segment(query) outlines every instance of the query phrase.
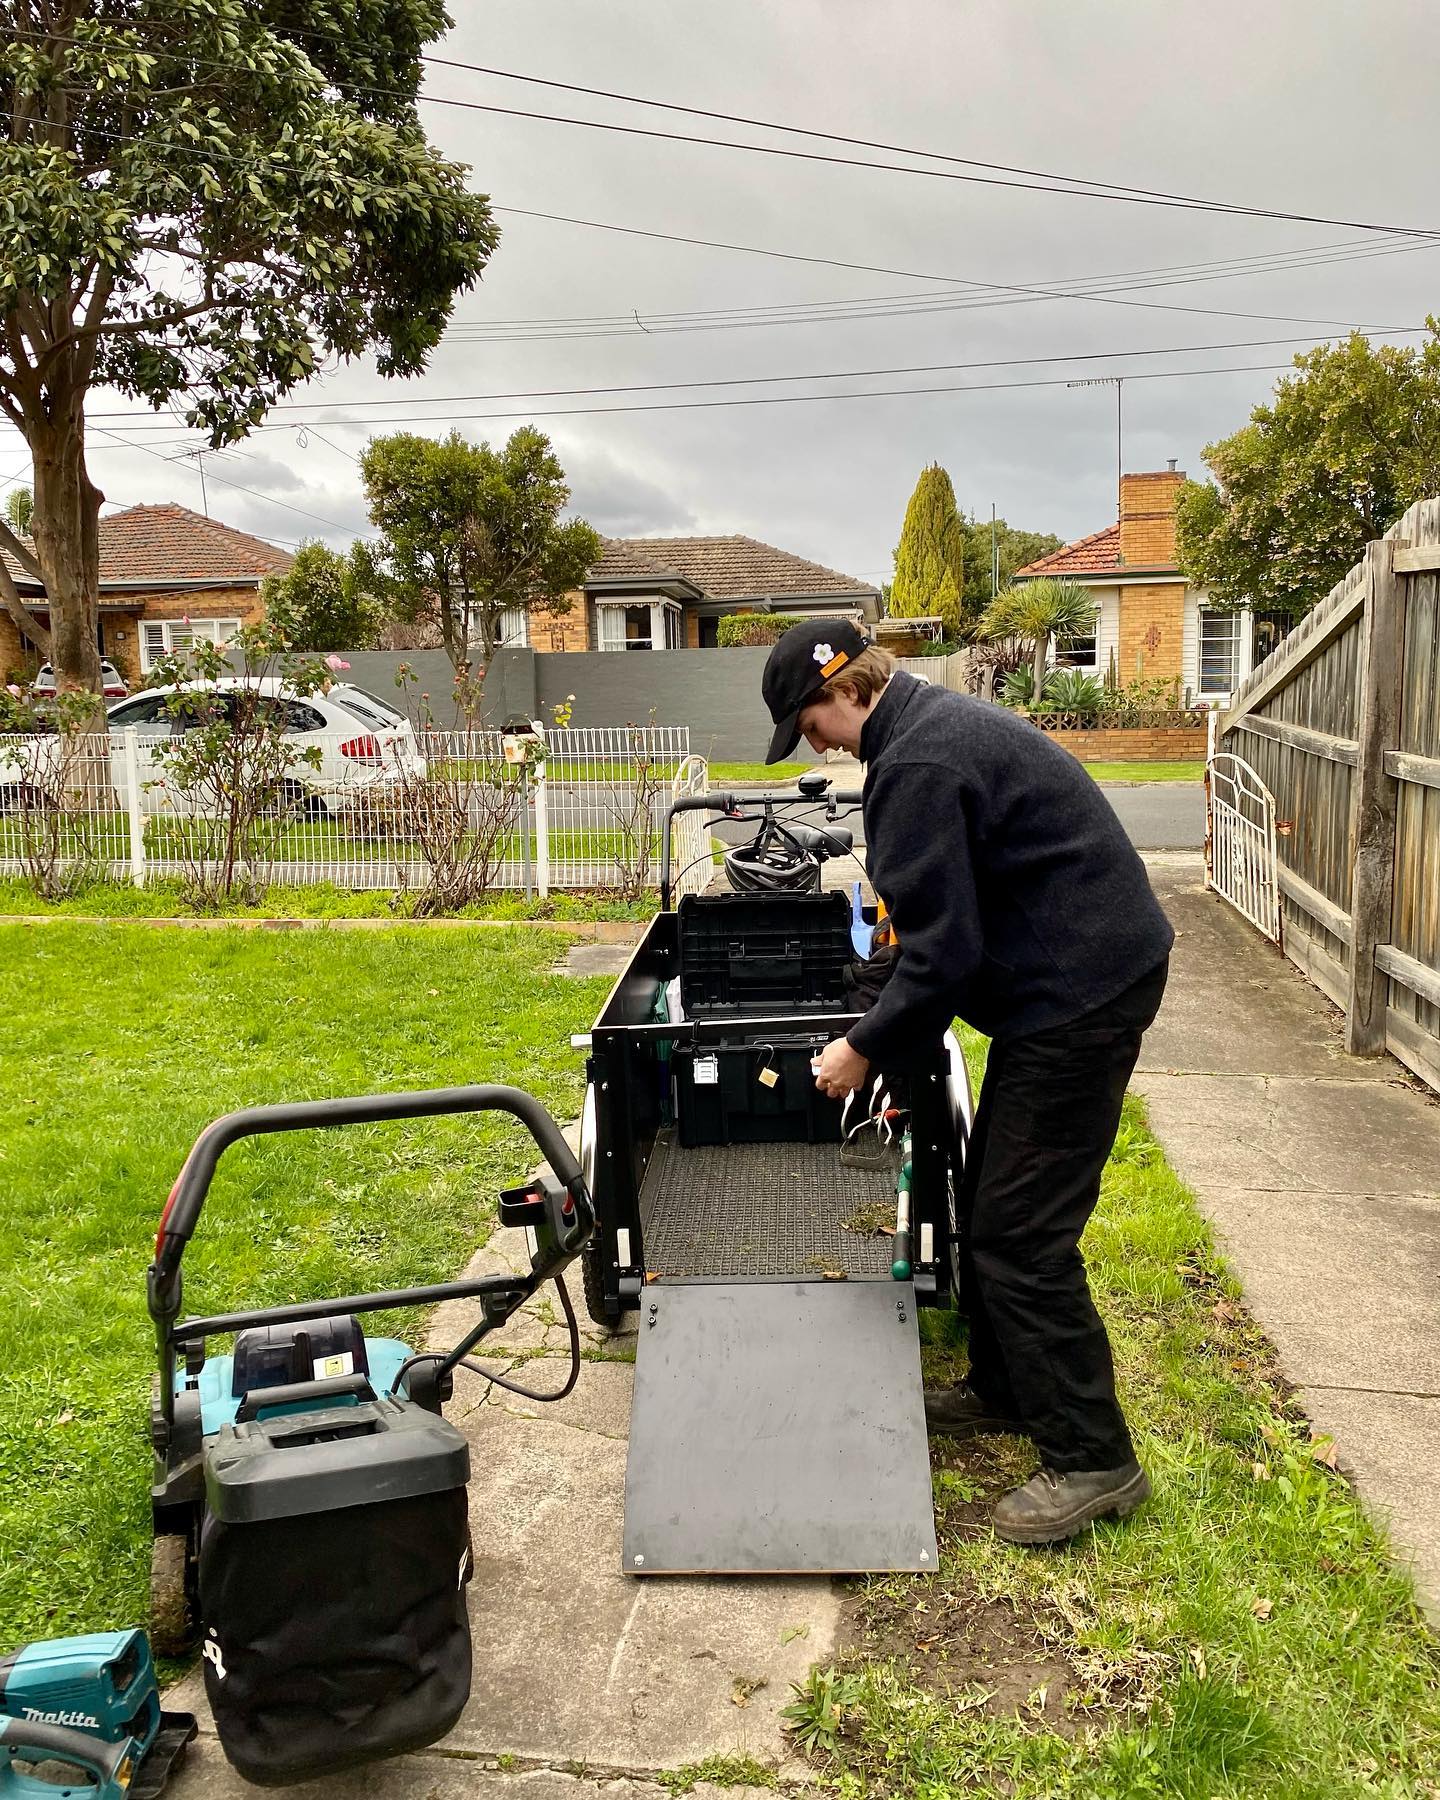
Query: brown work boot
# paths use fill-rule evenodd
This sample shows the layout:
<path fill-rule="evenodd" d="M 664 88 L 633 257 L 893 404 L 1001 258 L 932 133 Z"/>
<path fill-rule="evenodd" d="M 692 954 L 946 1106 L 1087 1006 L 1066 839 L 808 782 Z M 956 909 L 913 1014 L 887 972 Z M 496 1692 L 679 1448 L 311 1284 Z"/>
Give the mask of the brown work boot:
<path fill-rule="evenodd" d="M 928 1389 L 923 1392 L 927 1430 L 930 1434 L 962 1437 L 1006 1433 L 1023 1435 L 1025 1428 L 1019 1420 L 990 1405 L 962 1382 L 949 1389 Z"/>
<path fill-rule="evenodd" d="M 1020 1544 L 1045 1544 L 1070 1539 L 1098 1518 L 1109 1516 L 1124 1518 L 1137 1509 L 1151 1494 L 1151 1482 L 1139 1462 L 1133 1459 L 1115 1469 L 1061 1473 L 1043 1468 L 1023 1486 L 1007 1495 L 996 1505 L 993 1523 L 997 1535 L 1008 1542 Z"/>

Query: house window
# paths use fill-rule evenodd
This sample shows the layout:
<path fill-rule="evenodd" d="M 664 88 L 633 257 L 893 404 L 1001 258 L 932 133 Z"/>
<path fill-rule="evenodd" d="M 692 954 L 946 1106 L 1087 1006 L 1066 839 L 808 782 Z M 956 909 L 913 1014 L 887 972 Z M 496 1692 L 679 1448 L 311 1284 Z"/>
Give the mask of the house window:
<path fill-rule="evenodd" d="M 680 648 L 683 642 L 683 623 L 679 607 L 670 602 L 604 602 L 597 602 L 598 648 L 602 651 L 624 651 Z"/>
<path fill-rule="evenodd" d="M 1202 697 L 1227 696 L 1238 686 L 1241 616 L 1239 612 L 1227 612 L 1201 608 L 1198 615 L 1199 659 L 1199 692 Z"/>
<path fill-rule="evenodd" d="M 528 610 L 522 606 L 505 608 L 500 615 L 497 636 L 498 646 L 502 648 L 529 648 Z"/>
<path fill-rule="evenodd" d="M 1058 636 L 1055 641 L 1054 660 L 1056 665 L 1088 671 L 1096 671 L 1098 664 L 1098 638 L 1100 613 L 1097 607 L 1088 631 Z"/>
<path fill-rule="evenodd" d="M 147 672 L 165 654 L 184 654 L 201 642 L 223 645 L 240 629 L 241 620 L 230 619 L 161 620 L 142 620 L 141 625 L 141 672 Z"/>

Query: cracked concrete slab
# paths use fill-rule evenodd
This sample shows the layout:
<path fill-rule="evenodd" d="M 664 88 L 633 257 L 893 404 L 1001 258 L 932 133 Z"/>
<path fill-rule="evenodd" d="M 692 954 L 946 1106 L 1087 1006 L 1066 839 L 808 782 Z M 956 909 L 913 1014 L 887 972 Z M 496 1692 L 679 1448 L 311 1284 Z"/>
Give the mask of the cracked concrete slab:
<path fill-rule="evenodd" d="M 1317 1385 L 1304 1387 L 1300 1398 L 1317 1427 L 1333 1438 L 1372 1515 L 1388 1530 L 1398 1559 L 1412 1571 L 1422 1603 L 1434 1625 L 1440 1628 L 1440 1508 L 1436 1505 L 1434 1472 L 1440 1465 L 1440 1398 L 1342 1391 Z"/>
<path fill-rule="evenodd" d="M 1431 1475 L 1440 1453 L 1440 1253 L 1440 1104 L 1387 1057 L 1360 1061 L 1344 1056 L 1336 1009 L 1231 909 L 1203 887 L 1198 863 L 1173 858 L 1151 865 L 1152 881 L 1177 930 L 1170 986 L 1133 1082 L 1173 1165 L 1194 1190 L 1246 1295 L 1316 1425 L 1332 1435 L 1370 1510 L 1389 1526 L 1398 1554 L 1413 1567 L 1422 1603 L 1440 1621 L 1440 1498 Z"/>
<path fill-rule="evenodd" d="M 1353 1296 L 1367 1291 L 1381 1270 L 1387 1290 L 1386 1322 L 1393 1331 L 1433 1331 L 1440 1285 L 1440 1198 L 1334 1193 L 1287 1193 L 1206 1185 L 1205 1204 L 1222 1250 L 1234 1263 L 1244 1263 L 1247 1299 L 1273 1325 L 1326 1327 L 1339 1320 L 1342 1330 L 1353 1335 Z M 1277 1208 L 1282 1210 L 1284 1230 L 1277 1233 Z"/>
<path fill-rule="evenodd" d="M 1440 1129 L 1440 1109 L 1401 1079 L 1394 1064 L 1387 1082 L 1231 1074 L 1223 1071 L 1177 1075 L 1152 1070 L 1138 1072 L 1134 1084 L 1146 1097 L 1156 1129 L 1175 1153 L 1176 1166 L 1186 1179 L 1244 1188 L 1440 1197 L 1440 1167 L 1434 1142 Z"/>
<path fill-rule="evenodd" d="M 657 1781 L 600 1770 L 591 1772 L 544 1768 L 497 1768 L 470 1757 L 434 1749 L 293 1786 L 286 1791 L 302 1800 L 354 1800 L 362 1788 L 367 1800 L 662 1800 L 668 1790 Z M 257 1790 L 238 1776 L 225 1761 L 217 1741 L 207 1732 L 191 1746 L 177 1780 L 188 1800 L 252 1800 Z M 695 1800 L 758 1800 L 770 1790 L 747 1787 L 721 1789 L 702 1782 L 693 1789 Z"/>
<path fill-rule="evenodd" d="M 1394 1077 L 1394 1065 L 1346 1058 L 1338 1027 L 1339 1015 L 1277 948 L 1262 939 L 1236 912 L 1204 889 L 1204 862 L 1198 855 L 1170 855 L 1145 858 L 1152 882 L 1170 912 L 1177 931 L 1170 988 L 1162 1014 L 1145 1038 L 1139 1066 L 1141 1071 L 1206 1072 L 1222 1068 L 1233 1074 L 1323 1076 L 1383 1081 Z M 1198 987 L 1173 978 L 1182 970 L 1208 965 L 1226 968 L 1229 980 Z"/>

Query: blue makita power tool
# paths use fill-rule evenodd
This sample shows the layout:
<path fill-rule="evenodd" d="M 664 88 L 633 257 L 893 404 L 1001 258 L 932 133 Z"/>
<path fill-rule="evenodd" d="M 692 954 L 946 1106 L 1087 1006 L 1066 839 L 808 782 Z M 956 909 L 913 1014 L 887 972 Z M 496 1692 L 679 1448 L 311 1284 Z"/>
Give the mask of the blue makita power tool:
<path fill-rule="evenodd" d="M 0 1800 L 61 1800 L 66 1793 L 82 1792 L 88 1800 L 152 1800 L 161 1793 L 172 1767 L 197 1731 L 192 1715 L 162 1712 L 150 1645 L 143 1630 L 125 1630 L 44 1641 L 0 1658 Z M 44 1775 L 33 1772 L 42 1764 L 72 1766 L 79 1777 L 72 1783 L 53 1767 Z"/>

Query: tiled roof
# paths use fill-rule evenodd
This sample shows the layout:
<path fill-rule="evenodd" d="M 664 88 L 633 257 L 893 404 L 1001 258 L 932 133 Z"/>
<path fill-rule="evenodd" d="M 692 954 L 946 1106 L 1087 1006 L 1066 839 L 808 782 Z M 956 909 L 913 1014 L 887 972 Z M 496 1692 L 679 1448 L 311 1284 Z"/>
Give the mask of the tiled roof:
<path fill-rule="evenodd" d="M 683 576 L 708 597 L 731 598 L 846 593 L 875 594 L 875 586 L 742 535 L 607 540 L 599 563 L 589 572 L 592 580 L 667 574 Z"/>
<path fill-rule="evenodd" d="M 285 572 L 293 561 L 289 554 L 257 538 L 174 504 L 137 505 L 99 520 L 100 583 L 153 581 L 158 588 L 170 582 L 193 580 L 232 580 L 238 583 L 254 582 L 268 574 Z M 33 586 L 33 578 L 6 555 L 6 566 L 17 580 Z"/>
<path fill-rule="evenodd" d="M 1091 534 L 1031 563 L 1016 571 L 1017 576 L 1050 576 L 1096 574 L 1117 571 L 1120 567 L 1120 527 L 1118 523 Z"/>
<path fill-rule="evenodd" d="M 101 519 L 99 529 L 100 581 L 216 579 L 254 580 L 268 574 L 285 572 L 293 561 L 289 554 L 257 538 L 172 503 L 139 505 Z"/>

